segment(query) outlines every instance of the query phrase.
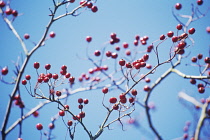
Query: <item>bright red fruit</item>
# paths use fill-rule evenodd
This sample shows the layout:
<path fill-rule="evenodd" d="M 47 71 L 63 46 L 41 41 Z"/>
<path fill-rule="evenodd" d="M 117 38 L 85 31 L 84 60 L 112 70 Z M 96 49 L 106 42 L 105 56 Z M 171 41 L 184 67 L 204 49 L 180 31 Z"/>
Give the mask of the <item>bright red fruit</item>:
<path fill-rule="evenodd" d="M 2 9 L 5 5 L 5 2 L 4 1 L 0 1 L 0 6 Z"/>
<path fill-rule="evenodd" d="M 45 67 L 46 70 L 48 70 L 52 67 L 51 66 L 50 64 L 46 64 Z"/>
<path fill-rule="evenodd" d="M 56 94 L 58 97 L 61 96 L 61 91 L 56 91 Z"/>
<path fill-rule="evenodd" d="M 130 97 L 129 100 L 130 103 L 133 103 L 135 99 L 132 97 Z"/>
<path fill-rule="evenodd" d="M 178 41 L 178 37 L 177 36 L 173 36 L 172 39 L 173 42 L 177 42 Z"/>
<path fill-rule="evenodd" d="M 119 105 L 115 104 L 114 103 L 113 108 L 114 110 L 118 110 L 119 109 Z"/>
<path fill-rule="evenodd" d="M 97 50 L 94 52 L 95 56 L 100 56 L 101 52 L 98 50 Z"/>
<path fill-rule="evenodd" d="M 202 59 L 203 57 L 203 55 L 202 54 L 198 54 L 197 57 L 198 59 Z"/>
<path fill-rule="evenodd" d="M 40 67 L 40 64 L 37 62 L 34 63 L 34 68 L 37 69 Z"/>
<path fill-rule="evenodd" d="M 65 116 L 65 111 L 61 110 L 59 112 L 60 117 L 61 116 Z"/>
<path fill-rule="evenodd" d="M 64 105 L 64 108 L 68 110 L 69 109 L 69 105 Z"/>
<path fill-rule="evenodd" d="M 118 54 L 116 53 L 112 53 L 111 56 L 114 60 L 115 59 L 118 57 Z"/>
<path fill-rule="evenodd" d="M 112 96 L 109 100 L 110 103 L 116 103 L 117 102 L 117 98 L 113 97 Z"/>
<path fill-rule="evenodd" d="M 31 38 L 30 37 L 30 35 L 28 34 L 24 34 L 24 38 L 27 39 Z"/>
<path fill-rule="evenodd" d="M 93 13 L 94 11 L 94 13 L 98 11 L 98 10 L 97 6 L 92 6 L 91 9 Z"/>
<path fill-rule="evenodd" d="M 180 49 L 184 49 L 185 45 L 186 47 L 186 42 L 182 41 L 178 43 L 178 48 Z"/>
<path fill-rule="evenodd" d="M 120 59 L 119 61 L 119 65 L 124 66 L 125 64 L 125 60 L 124 59 Z"/>
<path fill-rule="evenodd" d="M 209 33 L 210 33 L 210 26 L 206 27 L 206 32 Z"/>
<path fill-rule="evenodd" d="M 165 39 L 165 35 L 161 35 L 160 38 L 160 40 L 164 40 Z"/>
<path fill-rule="evenodd" d="M 178 11 L 179 10 L 182 8 L 182 5 L 179 3 L 176 3 L 175 7 Z"/>
<path fill-rule="evenodd" d="M 138 95 L 137 94 L 137 90 L 136 89 L 132 89 L 131 94 L 134 96 Z"/>
<path fill-rule="evenodd" d="M 168 37 L 172 37 L 174 34 L 174 32 L 173 31 L 169 31 L 167 34 Z"/>
<path fill-rule="evenodd" d="M 12 10 L 12 14 L 15 18 L 16 16 L 17 18 L 18 14 L 17 10 Z"/>
<path fill-rule="evenodd" d="M 124 48 L 128 48 L 129 44 L 125 42 L 124 41 L 123 46 Z"/>
<path fill-rule="evenodd" d="M 7 16 L 8 15 L 11 15 L 13 10 L 11 8 L 7 8 L 5 12 Z"/>
<path fill-rule="evenodd" d="M 204 60 L 206 64 L 207 62 L 209 65 L 210 61 L 210 57 L 206 57 Z"/>
<path fill-rule="evenodd" d="M 30 80 L 31 78 L 31 76 L 29 75 L 27 75 L 25 76 L 26 80 Z"/>
<path fill-rule="evenodd" d="M 22 138 L 18 138 L 17 140 L 24 140 Z"/>
<path fill-rule="evenodd" d="M 105 86 L 102 90 L 102 91 L 104 94 L 108 93 L 108 88 L 106 87 Z"/>
<path fill-rule="evenodd" d="M 62 65 L 61 68 L 61 70 L 66 71 L 67 70 L 67 66 L 66 65 Z"/>
<path fill-rule="evenodd" d="M 80 1 L 80 6 L 81 4 L 83 8 L 84 7 L 87 6 L 87 2 L 85 0 L 81 0 L 83 1 Z"/>
<path fill-rule="evenodd" d="M 71 0 L 68 2 L 73 3 L 75 2 L 75 0 Z"/>
<path fill-rule="evenodd" d="M 198 90 L 199 93 L 204 93 L 205 92 L 205 88 L 203 87 L 199 87 Z"/>
<path fill-rule="evenodd" d="M 191 60 L 193 63 L 197 62 L 197 58 L 196 57 L 192 57 Z"/>
<path fill-rule="evenodd" d="M 79 98 L 78 101 L 78 103 L 81 103 L 79 104 L 83 103 L 83 99 L 81 98 Z"/>
<path fill-rule="evenodd" d="M 2 75 L 7 75 L 8 71 L 8 67 L 4 67 L 1 71 Z"/>
<path fill-rule="evenodd" d="M 196 84 L 196 80 L 194 79 L 190 79 L 190 83 L 192 84 Z"/>
<path fill-rule="evenodd" d="M 194 34 L 195 33 L 195 29 L 194 28 L 190 28 L 188 31 L 189 34 Z"/>
<path fill-rule="evenodd" d="M 88 8 L 90 8 L 94 5 L 93 4 L 92 2 L 88 2 L 87 5 Z"/>
<path fill-rule="evenodd" d="M 117 35 L 116 33 L 111 33 L 110 37 L 113 39 L 116 39 Z"/>
<path fill-rule="evenodd" d="M 87 36 L 86 39 L 87 42 L 91 42 L 92 41 L 92 37 L 91 36 Z"/>
<path fill-rule="evenodd" d="M 50 33 L 50 37 L 53 38 L 56 36 L 55 32 L 51 31 Z"/>
<path fill-rule="evenodd" d="M 200 5 L 204 4 L 203 3 L 203 0 L 197 0 L 197 4 Z"/>
<path fill-rule="evenodd" d="M 26 80 L 22 80 L 22 84 L 25 85 L 27 84 L 27 81 Z"/>
<path fill-rule="evenodd" d="M 73 122 L 70 120 L 67 122 L 68 126 L 72 126 Z"/>
<path fill-rule="evenodd" d="M 75 79 L 76 78 L 71 76 L 69 79 L 69 81 L 72 85 L 74 83 Z"/>
<path fill-rule="evenodd" d="M 67 78 L 68 78 L 72 75 L 70 73 L 66 73 L 65 76 Z"/>
<path fill-rule="evenodd" d="M 37 130 L 42 130 L 43 128 L 42 124 L 38 123 L 36 126 Z"/>
<path fill-rule="evenodd" d="M 182 28 L 182 25 L 180 24 L 179 24 L 175 27 L 179 30 L 183 29 Z"/>
<path fill-rule="evenodd" d="M 54 129 L 55 125 L 52 123 L 51 123 L 48 125 L 49 129 Z"/>
<path fill-rule="evenodd" d="M 85 116 L 85 111 L 84 113 L 83 111 L 79 113 L 80 118 L 84 118 Z"/>
<path fill-rule="evenodd" d="M 57 78 L 58 80 L 58 74 L 54 74 L 53 73 L 52 78 L 56 80 Z"/>
<path fill-rule="evenodd" d="M 147 85 L 145 86 L 144 87 L 144 91 L 149 91 L 150 89 L 151 88 Z"/>
<path fill-rule="evenodd" d="M 33 116 L 36 117 L 40 116 L 39 115 L 39 113 L 40 112 L 37 111 L 33 112 Z"/>
<path fill-rule="evenodd" d="M 89 102 L 89 100 L 87 99 L 82 100 L 84 101 L 84 104 L 88 104 Z"/>

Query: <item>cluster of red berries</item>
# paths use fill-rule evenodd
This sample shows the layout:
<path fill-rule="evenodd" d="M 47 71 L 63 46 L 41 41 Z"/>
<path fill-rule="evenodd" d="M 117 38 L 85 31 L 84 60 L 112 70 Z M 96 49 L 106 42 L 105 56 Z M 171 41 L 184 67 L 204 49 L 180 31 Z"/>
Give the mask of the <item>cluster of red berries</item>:
<path fill-rule="evenodd" d="M 49 35 L 52 39 L 53 38 L 56 36 L 55 32 L 51 31 Z M 30 38 L 30 35 L 27 33 L 24 34 L 24 39 L 26 39 L 26 40 Z"/>
<path fill-rule="evenodd" d="M 94 11 L 94 13 L 98 11 L 98 7 L 93 5 L 94 4 L 90 1 L 88 1 L 82 0 L 81 2 L 80 0 L 80 5 L 84 7 L 90 8 L 93 13 Z M 73 3 L 75 0 L 70 0 L 71 3 Z M 73 1 L 73 2 L 72 2 L 72 1 Z"/>
<path fill-rule="evenodd" d="M 8 6 L 4 12 L 6 15 L 13 15 L 13 17 L 17 17 L 18 15 L 18 11 L 16 10 L 14 10 L 9 7 Z M 5 2 L 1 0 L 0 3 L 0 8 L 4 8 L 6 4 L 5 3 Z"/>
<path fill-rule="evenodd" d="M 198 85 L 197 83 L 198 92 L 202 94 L 203 93 L 205 92 L 205 88 L 204 84 L 200 83 Z M 196 80 L 194 79 L 190 79 L 190 83 L 194 85 L 196 85 Z"/>
<path fill-rule="evenodd" d="M 116 33 L 111 33 L 110 37 L 111 37 L 110 41 L 109 41 L 111 45 L 116 44 L 114 43 L 119 43 L 120 41 L 120 39 L 118 38 Z"/>
<path fill-rule="evenodd" d="M 182 4 L 180 3 L 176 3 L 175 5 L 175 9 L 180 10 L 182 8 Z M 197 5 L 202 5 L 203 4 L 203 0 L 197 0 Z"/>
<path fill-rule="evenodd" d="M 20 108 L 24 108 L 25 106 L 20 96 L 21 95 L 17 95 L 13 98 L 15 105 L 16 105 L 20 107 Z"/>

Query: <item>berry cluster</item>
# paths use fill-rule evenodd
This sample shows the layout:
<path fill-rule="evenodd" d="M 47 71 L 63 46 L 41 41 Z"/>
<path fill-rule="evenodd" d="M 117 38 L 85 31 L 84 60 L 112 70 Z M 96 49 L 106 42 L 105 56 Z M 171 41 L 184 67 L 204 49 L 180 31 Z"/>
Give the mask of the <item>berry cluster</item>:
<path fill-rule="evenodd" d="M 14 16 L 12 17 L 17 17 L 18 15 L 18 11 L 11 8 L 10 8 L 9 4 L 4 11 L 4 12 L 7 16 L 12 15 Z M 0 2 L 0 7 L 1 9 L 5 7 L 6 5 L 6 3 L 2 0 Z"/>
<path fill-rule="evenodd" d="M 93 2 L 89 0 L 88 1 L 83 0 L 79 2 L 81 3 L 80 4 L 82 7 L 86 7 L 90 9 L 92 9 L 90 10 L 94 13 L 98 11 L 98 7 L 94 5 L 93 6 Z M 70 0 L 71 3 L 73 3 L 75 0 Z M 73 2 L 72 2 L 72 1 L 73 1 Z"/>

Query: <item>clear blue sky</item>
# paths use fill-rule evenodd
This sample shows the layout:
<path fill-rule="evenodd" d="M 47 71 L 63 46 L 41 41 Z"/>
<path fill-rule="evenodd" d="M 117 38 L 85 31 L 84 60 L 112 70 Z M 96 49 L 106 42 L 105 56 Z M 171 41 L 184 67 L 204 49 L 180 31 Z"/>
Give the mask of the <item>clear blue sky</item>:
<path fill-rule="evenodd" d="M 97 60 L 92 54 L 96 49 L 100 50 L 108 40 L 111 32 L 116 32 L 122 41 L 117 45 L 122 46 L 122 42 L 128 42 L 131 48 L 133 47 L 132 43 L 136 34 L 149 36 L 149 43 L 159 39 L 160 34 L 165 34 L 170 30 L 176 32 L 176 28 L 177 22 L 172 15 L 172 9 L 175 3 L 180 2 L 183 6 L 181 10 L 176 12 L 182 14 L 190 14 L 191 6 L 189 2 L 184 0 L 175 1 L 131 0 L 133 1 L 111 0 L 104 1 L 98 0 L 96 4 L 98 8 L 98 12 L 94 13 L 88 10 L 85 11 L 80 15 L 76 17 L 68 16 L 54 23 L 50 30 L 56 32 L 56 38 L 47 40 L 45 46 L 41 47 L 38 51 L 34 53 L 28 64 L 24 75 L 31 74 L 32 78 L 37 76 L 32 64 L 36 61 L 41 63 L 41 67 L 40 72 L 44 72 L 44 65 L 48 63 L 52 65 L 51 73 L 59 73 L 60 67 L 65 64 L 72 75 L 77 77 L 94 67 L 89 61 L 85 60 L 85 48 L 88 45 L 90 56 Z M 199 99 L 208 95 L 208 89 L 203 96 L 199 94 L 196 87 L 191 85 L 188 81 L 181 78 L 174 74 L 172 74 L 167 78 L 153 91 L 150 101 L 154 102 L 156 106 L 156 111 L 152 111 L 152 119 L 156 128 L 165 140 L 182 137 L 183 133 L 183 129 L 186 121 L 193 121 L 194 117 L 192 117 L 196 112 L 193 108 L 191 112 L 179 102 L 177 96 L 181 90 Z M 34 46 L 32 42 L 38 42 L 41 37 L 50 17 L 48 16 L 50 13 L 49 8 L 53 8 L 53 3 L 50 1 L 27 1 L 21 0 L 19 1 L 11 1 L 11 8 L 17 9 L 21 16 L 16 19 L 13 25 L 21 36 L 28 32 L 31 36 L 30 41 L 25 41 L 29 50 Z M 106 110 L 101 106 L 102 94 L 100 90 L 93 90 L 95 91 L 82 92 L 69 98 L 68 103 L 73 112 L 78 113 L 77 104 L 77 98 L 88 98 L 90 102 L 85 108 L 86 116 L 84 122 L 92 133 L 96 133 L 106 114 Z M 125 125 L 126 131 L 122 131 L 121 126 L 117 123 L 111 126 L 112 131 L 106 129 L 98 140 L 116 139 L 115 140 L 139 139 L 143 140 L 154 139 L 154 136 L 148 128 L 147 120 L 145 117 L 144 110 L 140 107 L 136 105 L 136 110 L 131 116 L 138 119 L 140 127 Z M 206 17 L 189 25 L 197 30 L 193 37 L 195 41 L 195 46 L 187 50 L 189 57 L 183 60 L 183 65 L 177 68 L 187 74 L 199 74 L 198 68 L 184 65 L 191 64 L 190 58 L 201 52 L 204 56 L 208 56 L 209 44 L 209 37 L 205 30 L 207 26 L 210 26 L 210 13 Z M 12 61 L 16 61 L 18 56 L 23 53 L 22 49 L 18 41 L 0 17 L 0 53 L 1 57 L 0 62 L 0 67 L 8 66 L 10 71 L 4 80 L 11 81 L 10 77 L 14 76 L 12 72 L 13 66 Z M 51 104 L 40 110 L 40 116 L 37 118 L 32 117 L 23 122 L 23 140 L 34 139 L 39 139 L 40 134 L 34 126 L 38 123 L 42 123 L 45 131 L 50 123 L 50 118 L 55 115 L 58 111 L 56 104 Z M 1 102 L 0 105 L 0 122 L 2 122 L 7 102 L 13 86 L 0 83 Z M 36 100 L 30 97 L 23 86 L 21 84 L 21 93 L 27 109 L 32 108 L 43 100 Z M 65 139 L 67 131 L 60 118 L 55 122 L 56 128 L 53 132 L 57 139 Z M 160 46 L 161 61 L 168 57 L 168 48 L 172 45 L 169 41 Z M 151 84 L 171 66 L 167 65 L 159 68 L 153 75 L 149 76 L 152 79 Z M 76 140 L 89 139 L 79 124 L 75 136 Z M 9 125 L 20 116 L 19 108 L 14 105 Z M 208 0 L 204 0 L 204 4 L 200 8 L 203 13 L 210 4 Z M 109 60 L 102 63 L 110 67 L 110 73 L 115 63 Z M 8 139 L 17 139 L 17 128 L 8 137 Z M 156 59 L 153 52 L 148 63 L 156 65 Z M 92 36 L 93 39 L 89 46 L 85 40 L 86 35 Z M 121 91 L 115 91 L 110 93 L 107 97 L 119 95 Z M 136 87 L 140 92 L 146 83 L 142 82 Z M 145 93 L 143 91 L 138 95 L 139 101 L 143 100 Z M 115 46 L 107 45 L 107 50 L 114 51 Z M 71 9 L 78 5 L 79 1 L 77 0 L 74 4 L 70 5 Z M 65 12 L 65 8 L 60 9 L 58 15 Z M 190 127 L 189 135 L 191 134 L 195 124 Z M 120 53 L 125 53 L 123 48 Z M 79 83 L 75 88 L 81 86 Z M 33 85 L 36 82 L 32 81 Z"/>

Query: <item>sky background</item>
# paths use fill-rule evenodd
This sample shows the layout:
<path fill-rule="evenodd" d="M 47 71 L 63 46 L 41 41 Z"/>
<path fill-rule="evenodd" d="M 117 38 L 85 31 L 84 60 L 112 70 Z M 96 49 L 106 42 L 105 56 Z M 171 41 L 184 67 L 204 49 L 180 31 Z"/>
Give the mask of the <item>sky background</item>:
<path fill-rule="evenodd" d="M 50 73 L 59 73 L 60 67 L 64 64 L 68 66 L 68 71 L 77 78 L 83 73 L 87 73 L 89 68 L 95 67 L 92 63 L 84 59 L 86 56 L 86 47 L 89 47 L 89 55 L 95 60 L 100 60 L 93 55 L 94 50 L 99 50 L 106 45 L 107 49 L 113 51 L 116 45 L 105 44 L 110 40 L 110 33 L 115 32 L 121 41 L 118 45 L 121 47 L 123 42 L 127 42 L 130 44 L 129 49 L 132 49 L 135 35 L 145 36 L 149 36 L 148 44 L 158 39 L 161 34 L 165 34 L 169 31 L 176 31 L 177 22 L 172 15 L 172 10 L 177 2 L 182 3 L 182 9 L 174 12 L 181 14 L 191 14 L 191 5 L 189 1 L 182 0 L 176 1 L 171 1 L 163 0 L 159 1 L 147 0 L 134 0 L 130 1 L 114 0 L 110 0 L 104 1 L 98 0 L 96 4 L 99 12 L 93 13 L 89 10 L 82 9 L 83 12 L 77 17 L 68 16 L 57 21 L 51 26 L 50 30 L 56 33 L 56 38 L 47 40 L 45 45 L 36 51 L 30 60 L 23 75 L 30 74 L 32 77 L 32 83 L 35 84 L 36 72 L 33 68 L 33 62 L 40 62 L 41 66 L 39 72 L 44 72 L 44 65 L 48 63 L 52 65 Z M 196 86 L 191 85 L 187 79 L 183 79 L 175 74 L 170 74 L 153 92 L 150 101 L 155 102 L 156 110 L 151 112 L 154 125 L 165 140 L 182 137 L 183 131 L 186 121 L 193 121 L 196 117 L 196 110 L 192 107 L 190 110 L 178 101 L 178 93 L 182 91 L 198 99 L 208 97 L 209 89 L 202 95 L 197 92 Z M 35 45 L 31 42 L 38 42 L 42 35 L 50 19 L 49 15 L 50 13 L 49 8 L 53 9 L 53 5 L 52 1 L 21 1 L 11 1 L 11 8 L 18 10 L 20 16 L 16 18 L 13 24 L 20 36 L 22 36 L 26 33 L 30 34 L 30 40 L 25 40 L 28 50 L 32 49 Z M 106 111 L 103 107 L 101 103 L 103 95 L 100 90 L 92 90 L 94 91 L 83 92 L 73 95 L 69 98 L 68 103 L 72 112 L 78 113 L 77 104 L 77 98 L 88 98 L 90 102 L 85 108 L 86 114 L 84 122 L 89 129 L 94 135 L 97 131 L 99 126 L 106 115 Z M 111 130 L 106 129 L 98 139 L 100 140 L 113 139 L 121 140 L 134 139 L 145 140 L 150 139 L 154 139 L 152 132 L 148 129 L 148 125 L 143 108 L 136 106 L 136 111 L 131 115 L 138 120 L 140 125 L 139 127 L 129 125 L 125 125 L 125 131 L 122 131 L 121 127 L 118 123 L 111 125 Z M 192 37 L 195 41 L 195 45 L 186 50 L 186 54 L 189 54 L 188 58 L 182 60 L 182 66 L 178 66 L 179 70 L 189 75 L 199 75 L 199 69 L 195 66 L 191 66 L 190 58 L 201 52 L 204 56 L 209 56 L 208 52 L 210 36 L 205 31 L 206 27 L 210 25 L 210 14 L 208 13 L 206 17 L 192 23 L 189 27 L 194 27 L 196 32 Z M 12 61 L 16 61 L 23 53 L 22 49 L 18 41 L 0 17 L 0 53 L 1 57 L 0 62 L 0 67 L 9 66 L 9 74 L 3 78 L 7 81 L 11 81 L 14 76 L 12 72 L 14 68 Z M 23 133 L 22 137 L 24 140 L 31 139 L 39 139 L 41 133 L 34 127 L 38 123 L 42 123 L 44 127 L 44 132 L 48 130 L 48 126 L 51 117 L 55 115 L 58 111 L 56 104 L 50 104 L 40 110 L 40 115 L 37 119 L 32 116 L 23 122 Z M 8 100 L 13 86 L 0 83 L 1 102 L 0 105 L 0 122 L 2 122 Z M 23 100 L 26 106 L 25 113 L 43 100 L 36 100 L 29 96 L 25 88 L 21 85 L 21 92 Z M 53 132 L 57 139 L 65 139 L 67 130 L 60 117 L 55 124 L 56 129 Z M 169 49 L 172 44 L 169 40 L 160 46 L 160 51 L 161 60 L 168 59 Z M 168 64 L 158 68 L 154 74 L 149 76 L 152 80 L 149 86 L 171 66 Z M 9 121 L 10 126 L 20 115 L 20 109 L 14 105 L 12 109 L 11 117 Z M 78 125 L 76 130 L 75 139 L 88 139 L 82 127 Z M 137 96 L 141 102 L 146 94 L 141 90 L 145 84 L 143 81 L 136 88 L 141 93 Z M 110 59 L 102 63 L 109 66 L 108 72 L 112 72 L 115 62 Z M 204 0 L 204 4 L 198 8 L 204 13 L 210 5 L 209 0 Z M 17 128 L 8 135 L 7 139 L 17 139 L 18 129 Z M 148 63 L 156 65 L 156 58 L 154 53 L 151 53 Z M 106 95 L 107 99 L 112 96 L 117 96 L 122 91 L 114 91 Z M 84 40 L 88 35 L 93 37 L 93 41 L 89 44 Z M 69 6 L 69 11 L 75 8 L 80 2 L 76 0 L 75 3 Z M 65 13 L 65 8 L 60 8 L 57 15 Z M 191 136 L 195 124 L 190 125 L 189 133 Z M 125 49 L 121 48 L 118 59 L 124 54 Z M 76 83 L 75 89 L 81 86 L 76 78 Z M 110 120 L 115 118 L 113 114 Z M 68 85 L 59 88 L 69 87 Z M 196 4 L 195 0 L 191 3 Z"/>

